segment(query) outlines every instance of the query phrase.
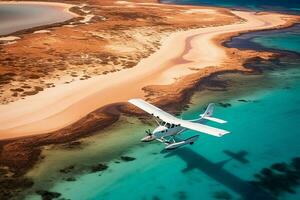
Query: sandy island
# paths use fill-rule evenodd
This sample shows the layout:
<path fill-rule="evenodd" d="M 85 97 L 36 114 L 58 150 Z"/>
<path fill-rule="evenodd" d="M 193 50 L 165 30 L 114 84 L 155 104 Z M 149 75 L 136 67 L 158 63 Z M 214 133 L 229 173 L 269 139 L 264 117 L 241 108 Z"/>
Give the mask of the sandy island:
<path fill-rule="evenodd" d="M 231 12 L 245 21 L 229 25 L 214 27 L 208 27 L 173 33 L 165 40 L 159 50 L 147 58 L 140 61 L 135 67 L 108 74 L 104 76 L 94 77 L 90 79 L 50 88 L 35 95 L 27 97 L 26 99 L 10 103 L 6 105 L 0 105 L 0 138 L 3 139 L 45 133 L 60 129 L 80 119 L 96 109 L 112 103 L 125 102 L 129 99 L 135 97 L 145 98 L 145 93 L 142 88 L 151 85 L 167 85 L 172 84 L 182 77 L 193 73 L 197 70 L 201 70 L 212 66 L 216 67 L 224 65 L 228 59 L 225 48 L 214 40 L 224 34 L 274 28 L 287 24 L 289 20 L 286 20 L 287 16 L 269 13 L 262 13 L 258 14 L 253 12 L 233 11 Z M 204 10 L 201 12 L 211 12 L 211 10 Z M 227 68 L 237 68 L 232 65 Z"/>

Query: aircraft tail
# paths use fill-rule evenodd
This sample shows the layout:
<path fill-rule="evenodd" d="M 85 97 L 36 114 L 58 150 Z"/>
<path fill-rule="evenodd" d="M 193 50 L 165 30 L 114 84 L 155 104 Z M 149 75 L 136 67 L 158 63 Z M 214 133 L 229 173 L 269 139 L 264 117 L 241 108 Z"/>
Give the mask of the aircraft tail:
<path fill-rule="evenodd" d="M 202 115 L 203 118 L 203 116 L 210 117 L 213 115 L 214 107 L 214 103 L 210 103 L 205 111 Z"/>
<path fill-rule="evenodd" d="M 202 119 L 204 119 L 219 123 L 224 124 L 222 123 L 226 123 L 226 121 L 224 121 L 224 120 L 212 117 L 214 109 L 214 105 L 215 105 L 214 103 L 210 103 L 207 108 L 205 112 L 204 113 L 200 115 Z"/>

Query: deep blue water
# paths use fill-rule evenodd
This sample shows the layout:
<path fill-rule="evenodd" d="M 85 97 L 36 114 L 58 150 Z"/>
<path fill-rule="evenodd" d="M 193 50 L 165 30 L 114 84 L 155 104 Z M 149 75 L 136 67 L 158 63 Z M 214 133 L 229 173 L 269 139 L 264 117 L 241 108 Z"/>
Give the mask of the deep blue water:
<path fill-rule="evenodd" d="M 218 6 L 223 7 L 238 8 L 242 9 L 261 10 L 268 10 L 277 11 L 288 12 L 298 14 L 300 13 L 300 1 L 298 0 L 246 0 L 161 0 L 162 3 L 169 3 L 182 4 L 199 5 L 203 5 Z"/>

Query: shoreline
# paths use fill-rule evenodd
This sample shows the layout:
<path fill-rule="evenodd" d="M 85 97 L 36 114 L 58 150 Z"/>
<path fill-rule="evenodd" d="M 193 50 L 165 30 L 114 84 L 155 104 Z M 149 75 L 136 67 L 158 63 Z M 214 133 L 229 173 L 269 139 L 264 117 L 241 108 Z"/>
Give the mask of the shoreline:
<path fill-rule="evenodd" d="M 206 67 L 211 66 L 219 66 L 223 64 L 224 59 L 227 59 L 227 53 L 223 46 L 213 41 L 218 36 L 219 38 L 223 34 L 235 35 L 238 33 L 251 31 L 248 28 L 255 24 L 259 27 L 252 28 L 252 31 L 273 28 L 282 28 L 283 25 L 288 26 L 293 22 L 286 22 L 277 17 L 277 21 L 273 25 L 259 18 L 264 14 L 259 14 L 237 11 L 232 12 L 247 18 L 253 22 L 243 29 L 243 24 L 236 24 L 217 27 L 213 27 L 206 33 L 202 28 L 172 34 L 164 43 L 160 49 L 149 57 L 141 61 L 137 66 L 104 76 L 105 77 L 98 77 L 68 85 L 64 85 L 49 89 L 22 101 L 11 103 L 0 107 L 1 113 L 5 113 L 6 119 L 2 120 L 1 139 L 26 136 L 56 131 L 69 125 L 79 120 L 84 116 L 96 109 L 112 103 L 123 102 L 132 97 L 141 97 L 145 96 L 145 88 L 149 88 L 149 85 L 167 85 L 174 83 L 174 79 L 180 79 L 187 75 L 193 74 L 193 70 L 188 69 L 197 66 L 196 70 L 201 70 Z M 202 42 L 209 41 L 207 46 L 211 46 L 210 51 L 213 56 L 203 52 L 199 54 L 202 50 L 200 49 L 190 53 L 189 57 L 181 55 L 186 51 L 186 41 L 190 38 L 196 37 L 202 34 L 206 35 L 201 37 Z M 108 82 L 113 79 L 120 79 L 115 83 L 107 84 L 97 89 L 88 87 L 91 85 Z M 127 88 L 130 89 L 121 99 L 119 96 L 122 92 L 118 87 L 124 84 L 128 84 Z M 37 103 L 44 100 L 44 104 L 35 104 L 36 107 L 30 107 L 30 111 L 25 109 L 34 102 Z M 98 97 L 104 95 L 109 92 L 111 97 L 100 101 Z M 16 118 L 14 110 L 23 110 L 24 113 Z M 171 54 L 168 49 L 177 48 L 181 46 L 178 52 Z M 148 66 L 147 72 L 140 73 L 138 69 L 144 68 Z M 56 105 L 55 110 L 44 109 L 51 105 Z M 153 64 L 159 62 L 160 67 L 150 68 Z M 133 79 L 129 77 L 129 73 L 139 78 Z M 111 88 L 115 88 L 116 93 L 113 96 Z M 270 13 L 266 20 L 274 15 Z M 181 61 L 186 60 L 183 67 Z M 74 113 L 80 106 L 81 110 Z M 85 91 L 85 96 L 79 91 Z M 225 26 L 229 30 L 222 30 Z M 231 30 L 234 26 L 238 30 Z M 64 90 L 68 94 L 61 94 Z M 161 61 L 161 56 L 166 59 Z M 225 67 L 221 66 L 217 71 Z M 72 93 L 80 93 L 78 96 Z M 59 102 L 52 100 L 57 98 Z M 203 59 L 210 56 L 210 59 Z M 135 88 L 138 82 L 139 87 Z M 202 56 L 202 60 L 197 59 Z"/>

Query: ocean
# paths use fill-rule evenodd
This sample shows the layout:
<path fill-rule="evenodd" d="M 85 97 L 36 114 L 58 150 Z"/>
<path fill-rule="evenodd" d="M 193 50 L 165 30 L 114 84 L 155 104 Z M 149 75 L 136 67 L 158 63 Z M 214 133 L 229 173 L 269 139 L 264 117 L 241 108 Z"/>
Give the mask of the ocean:
<path fill-rule="evenodd" d="M 149 200 L 189 199 L 193 200 L 206 199 L 236 199 L 259 200 L 275 199 L 284 200 L 300 200 L 300 188 L 298 184 L 300 165 L 299 125 L 300 121 L 300 47 L 299 43 L 300 37 L 299 27 L 295 26 L 286 30 L 249 33 L 236 37 L 225 45 L 246 49 L 265 49 L 291 53 L 291 55 L 268 62 L 261 62 L 255 64 L 265 68 L 264 73 L 249 75 L 230 73 L 219 75 L 213 78 L 213 82 L 220 82 L 223 87 L 215 87 L 206 84 L 206 89 L 196 91 L 187 107 L 180 117 L 187 119 L 197 118 L 202 113 L 209 102 L 216 102 L 215 116 L 227 120 L 227 124 L 223 125 L 211 124 L 231 131 L 228 135 L 218 138 L 203 134 L 195 144 L 171 151 L 163 151 L 164 145 L 156 142 L 144 144 L 139 141 L 144 135 L 145 130 L 154 126 L 142 124 L 137 118 L 123 116 L 121 120 L 111 127 L 101 131 L 96 135 L 80 140 L 81 145 L 74 149 L 61 146 L 48 146 L 43 151 L 44 159 L 26 175 L 35 181 L 34 189 L 26 194 L 26 199 L 40 199 L 33 191 L 37 189 L 44 189 L 61 193 L 61 198 L 76 200 L 97 200 L 101 199 L 110 200 L 128 199 Z M 88 168 L 104 162 L 108 167 L 105 171 L 93 172 Z M 192 131 L 188 131 L 181 137 L 187 137 L 198 134 Z M 121 159 L 121 156 L 129 156 L 132 160 Z"/>
<path fill-rule="evenodd" d="M 239 9 L 243 9 L 259 11 L 265 10 L 274 11 L 284 12 L 296 14 L 300 14 L 300 4 L 299 0 L 288 0 L 284 1 L 280 0 L 276 0 L 272 1 L 268 0 L 218 0 L 161 0 L 162 3 L 182 4 L 193 5 L 200 5 L 215 6 L 232 8 Z"/>

